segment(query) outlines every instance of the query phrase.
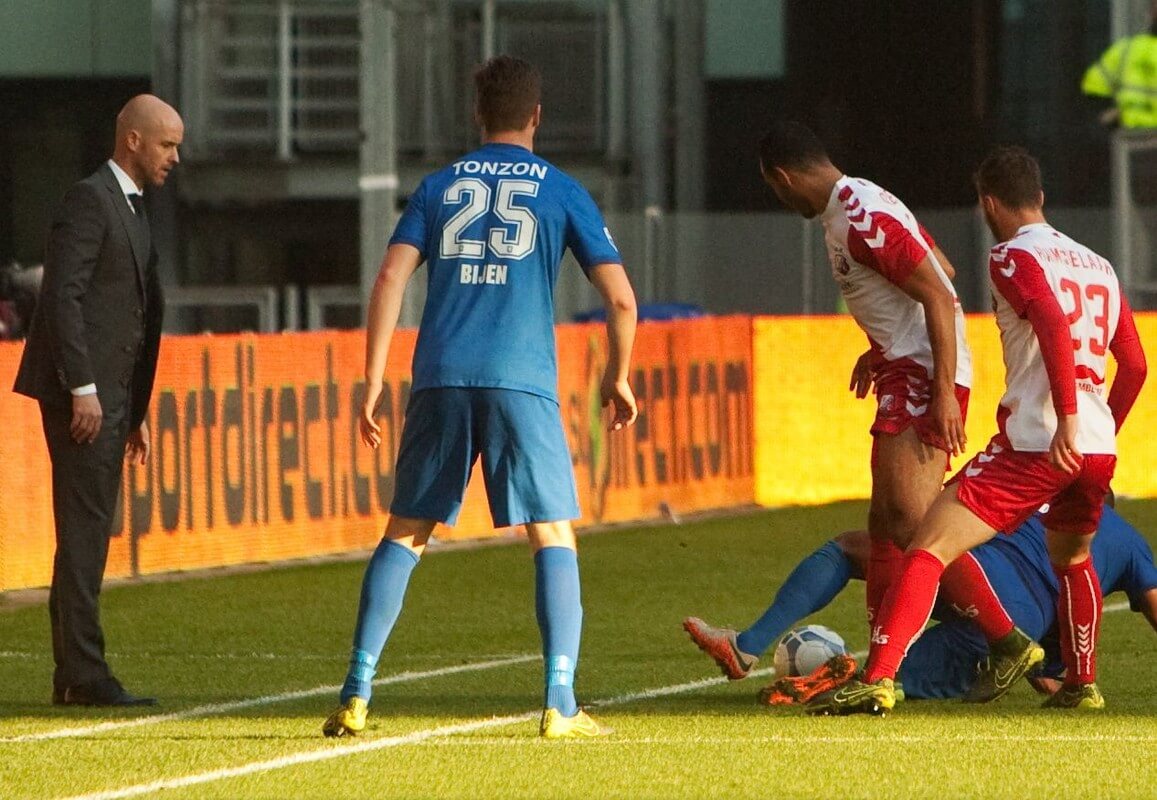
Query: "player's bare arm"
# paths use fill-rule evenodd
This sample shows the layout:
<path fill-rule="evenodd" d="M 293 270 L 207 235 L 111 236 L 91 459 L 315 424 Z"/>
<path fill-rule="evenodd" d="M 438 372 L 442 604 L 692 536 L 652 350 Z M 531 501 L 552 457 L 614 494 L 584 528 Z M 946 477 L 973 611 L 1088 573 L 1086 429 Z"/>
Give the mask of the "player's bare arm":
<path fill-rule="evenodd" d="M 1075 440 L 1079 427 L 1077 414 L 1058 415 L 1057 422 L 1057 430 L 1050 445 L 1049 454 L 1049 461 L 1057 468 L 1069 474 L 1075 474 L 1080 470 L 1082 456 L 1076 446 Z"/>
<path fill-rule="evenodd" d="M 389 346 L 399 318 L 404 292 L 410 278 L 421 264 L 422 258 L 417 248 L 407 244 L 394 244 L 389 247 L 373 288 L 368 309 L 365 373 L 366 393 L 359 422 L 361 436 L 364 444 L 376 449 L 381 443 L 380 427 L 374 418 L 374 412 L 382 391 Z"/>
<path fill-rule="evenodd" d="M 590 280 L 602 297 L 607 314 L 607 326 L 609 355 L 600 390 L 602 405 L 612 407 L 613 415 L 610 425 L 610 430 L 619 430 L 633 424 L 637 416 L 637 406 L 629 381 L 630 358 L 637 325 L 637 308 L 635 296 L 628 277 L 622 265 L 609 263 L 594 266 L 589 271 Z"/>
<path fill-rule="evenodd" d="M 955 299 L 938 275 L 929 257 L 925 257 L 899 288 L 923 306 L 933 360 L 932 395 L 929 411 L 951 455 L 958 455 L 964 452 L 966 441 L 963 419 L 955 392 L 956 360 Z"/>
<path fill-rule="evenodd" d="M 933 245 L 933 253 L 941 268 L 949 279 L 953 281 L 956 275 L 956 271 L 944 252 L 940 248 L 938 245 Z"/>
<path fill-rule="evenodd" d="M 851 375 L 849 390 L 853 390 L 858 399 L 864 399 L 871 389 L 878 370 L 882 364 L 883 358 L 881 354 L 873 348 L 870 348 L 858 358 Z"/>

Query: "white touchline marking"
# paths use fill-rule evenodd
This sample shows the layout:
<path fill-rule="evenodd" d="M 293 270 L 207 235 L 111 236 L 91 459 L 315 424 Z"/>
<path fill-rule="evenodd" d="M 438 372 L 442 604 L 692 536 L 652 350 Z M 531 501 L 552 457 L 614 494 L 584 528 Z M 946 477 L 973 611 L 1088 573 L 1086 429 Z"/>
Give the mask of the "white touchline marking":
<path fill-rule="evenodd" d="M 253 660 L 316 661 L 337 661 L 345 656 L 331 653 L 232 652 L 212 653 L 196 653 L 108 652 L 107 657 L 111 659 L 162 660 L 167 659 L 185 661 L 195 660 L 214 661 Z M 9 651 L 0 651 L 0 659 L 21 659 L 48 660 L 52 658 L 51 652 Z M 410 660 L 430 660 L 432 653 L 392 655 L 391 662 Z M 512 653 L 469 653 L 470 658 L 483 659 L 498 659 L 517 655 Z M 466 653 L 457 653 L 447 656 L 453 658 L 464 657 Z"/>
<path fill-rule="evenodd" d="M 252 707 L 303 699 L 338 692 L 342 686 L 332 685 L 224 703 L 204 705 L 169 713 L 146 716 L 132 719 L 104 722 L 91 725 L 10 737 L 0 737 L 0 743 L 14 743 L 86 736 L 121 729 L 168 722 L 193 717 L 221 714 Z M 464 664 L 424 671 L 408 671 L 384 677 L 374 681 L 374 686 L 380 686 L 439 677 L 467 672 L 491 669 L 540 660 L 541 656 L 537 654 L 521 654 L 487 661 Z"/>
<path fill-rule="evenodd" d="M 303 764 L 334 759 L 382 749 L 418 743 L 433 738 L 443 737 L 526 722 L 537 718 L 541 712 L 537 710 L 512 715 L 477 720 L 416 731 L 404 735 L 360 742 L 349 746 L 332 746 L 233 767 L 110 790 L 72 797 L 67 800 L 117 800 L 166 789 L 181 788 Z M 681 693 L 728 682 L 727 677 L 719 676 L 617 696 L 596 703 L 597 708 Z M 775 670 L 771 667 L 750 672 L 748 677 L 758 677 L 773 674 Z"/>
<path fill-rule="evenodd" d="M 406 735 L 360 742 L 349 746 L 334 746 L 280 757 L 275 759 L 175 778 L 163 779 L 149 783 L 77 796 L 68 800 L 114 800 L 142 795 L 161 790 L 187 787 L 287 767 L 333 759 L 391 747 L 417 743 L 436 736 L 447 736 L 470 732 L 474 730 L 526 722 L 538 716 L 538 712 L 528 712 L 521 714 L 492 718 L 416 731 Z"/>
<path fill-rule="evenodd" d="M 203 784 L 310 763 L 330 760 L 372 751 L 418 743 L 426 740 L 526 722 L 535 719 L 541 712 L 536 710 L 513 715 L 483 719 L 416 731 L 400 736 L 378 739 L 345 746 L 338 745 L 284 756 L 273 759 L 179 777 L 162 779 L 148 783 L 70 797 L 64 800 L 120 800 L 162 790 Z M 719 676 L 622 695 L 596 702 L 594 707 L 604 707 L 677 694 L 729 682 L 726 677 Z M 825 742 L 863 741 L 855 737 L 815 737 L 810 741 Z M 761 677 L 775 674 L 771 667 L 751 671 L 748 677 Z M 1129 609 L 1128 603 L 1117 603 L 1103 608 L 1103 612 Z M 1123 737 L 1105 737 L 1096 741 L 1130 741 Z M 927 741 L 938 737 L 908 737 L 912 741 Z M 1028 737 L 1014 738 L 1008 741 L 1033 741 Z M 1060 737 L 1040 737 L 1042 741 L 1054 741 Z M 864 652 L 852 654 L 860 658 Z M 902 736 L 893 740 L 905 741 Z M 1075 737 L 1072 741 L 1086 741 Z"/>

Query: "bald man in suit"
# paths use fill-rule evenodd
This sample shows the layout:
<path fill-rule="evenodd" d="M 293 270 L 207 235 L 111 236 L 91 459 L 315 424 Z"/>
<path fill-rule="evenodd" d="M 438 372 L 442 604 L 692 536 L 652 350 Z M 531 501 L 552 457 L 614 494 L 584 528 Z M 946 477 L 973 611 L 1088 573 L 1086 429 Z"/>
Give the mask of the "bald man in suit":
<path fill-rule="evenodd" d="M 49 606 L 55 667 L 52 698 L 55 705 L 155 705 L 155 699 L 131 695 L 115 678 L 105 658 L 98 603 L 124 461 L 146 463 L 151 447 L 146 417 L 158 357 L 163 307 L 157 260 L 143 198 L 144 188 L 161 186 L 177 162 L 184 124 L 174 108 L 150 94 L 133 97 L 117 115 L 113 157 L 67 191 L 49 232 L 42 289 L 13 390 L 38 400 L 51 463 L 56 547 Z"/>

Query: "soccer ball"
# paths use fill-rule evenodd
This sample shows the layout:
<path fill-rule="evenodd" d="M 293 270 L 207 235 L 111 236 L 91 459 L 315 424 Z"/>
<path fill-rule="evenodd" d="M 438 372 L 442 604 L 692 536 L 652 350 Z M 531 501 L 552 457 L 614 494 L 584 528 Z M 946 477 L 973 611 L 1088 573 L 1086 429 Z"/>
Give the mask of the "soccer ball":
<path fill-rule="evenodd" d="M 808 675 L 833 656 L 847 652 L 844 640 L 833 630 L 821 625 L 808 625 L 801 628 L 789 631 L 778 644 L 773 654 L 773 664 L 776 674 L 781 677 Z"/>

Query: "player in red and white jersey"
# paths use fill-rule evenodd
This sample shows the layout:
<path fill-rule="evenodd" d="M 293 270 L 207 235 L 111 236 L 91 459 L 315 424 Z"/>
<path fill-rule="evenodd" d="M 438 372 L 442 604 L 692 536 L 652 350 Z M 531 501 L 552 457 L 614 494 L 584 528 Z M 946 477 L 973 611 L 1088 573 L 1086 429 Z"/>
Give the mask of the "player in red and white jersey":
<path fill-rule="evenodd" d="M 821 217 L 833 272 L 853 316 L 867 335 L 870 346 L 853 367 L 850 388 L 862 399 L 874 385 L 878 410 L 873 424 L 872 493 L 868 524 L 871 541 L 866 600 L 869 622 L 873 619 L 919 521 L 940 490 L 950 455 L 964 452 L 964 424 L 971 373 L 970 356 L 963 336 L 963 316 L 950 280 L 955 271 L 909 210 L 896 198 L 868 181 L 847 177 L 833 165 L 822 144 L 808 128 L 796 122 L 780 122 L 760 142 L 760 166 L 763 177 L 784 204 L 808 218 Z M 739 635 L 689 617 L 683 625 L 697 645 L 713 656 L 731 678 L 741 678 L 755 664 L 755 656 L 769 645 L 747 631 Z"/>
<path fill-rule="evenodd" d="M 1080 422 L 1074 446 L 1084 454 L 1116 454 L 1116 423 L 1105 392 L 1108 343 L 1114 341 L 1125 300 L 1110 262 L 1042 221 L 1023 225 L 1008 240 L 994 247 L 989 258 L 996 320 L 1001 332 L 1008 384 L 998 411 L 998 429 L 1015 450 L 1026 452 L 1048 452 L 1057 427 L 1058 413 L 1052 402 L 1050 381 L 1038 336 L 1026 314 L 1032 300 L 1052 295 L 1067 318 L 1071 334 L 1075 386 L 1063 386 L 1065 413 L 1077 412 Z"/>
<path fill-rule="evenodd" d="M 989 268 L 1005 360 L 1007 389 L 998 409 L 999 434 L 953 480 L 930 509 L 905 556 L 900 576 L 885 596 L 864 676 L 816 699 L 814 709 L 824 713 L 883 712 L 895 703 L 892 680 L 909 646 L 927 622 L 945 566 L 1000 531 L 1012 531 L 1046 501 L 1050 508 L 1044 516 L 1049 557 L 1059 582 L 1058 625 L 1066 673 L 1064 687 L 1045 703 L 1049 707 L 1102 708 L 1105 702 L 1096 686 L 1095 648 L 1101 611 L 1101 589 L 1090 558 L 1090 546 L 1116 464 L 1115 436 L 1141 390 L 1148 369 L 1132 315 L 1109 262 L 1049 226 L 1045 219 L 1039 165 L 1024 149 L 998 148 L 981 164 L 975 180 L 987 223 L 1000 243 L 991 253 Z M 1042 648 L 1009 623 L 1009 632 L 990 646 L 990 659 L 968 698 L 981 702 L 997 698 L 1044 657 Z M 1106 351 L 1118 362 L 1118 373 L 1106 398 Z M 978 621 L 984 626 L 993 609 L 977 604 Z"/>
<path fill-rule="evenodd" d="M 836 179 L 820 215 L 833 274 L 851 315 L 868 337 L 881 377 L 889 372 L 933 375 L 935 361 L 923 294 L 918 280 L 914 294 L 905 286 L 925 260 L 930 271 L 926 277 L 936 279 L 951 298 L 956 357 L 954 384 L 967 390 L 971 382 L 971 359 L 964 335 L 964 316 L 951 282 L 951 266 L 928 233 L 900 199 L 868 180 L 841 175 Z M 928 288 L 938 294 L 939 287 L 933 286 Z"/>

